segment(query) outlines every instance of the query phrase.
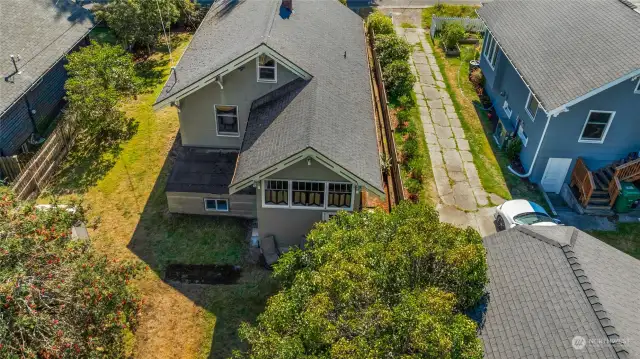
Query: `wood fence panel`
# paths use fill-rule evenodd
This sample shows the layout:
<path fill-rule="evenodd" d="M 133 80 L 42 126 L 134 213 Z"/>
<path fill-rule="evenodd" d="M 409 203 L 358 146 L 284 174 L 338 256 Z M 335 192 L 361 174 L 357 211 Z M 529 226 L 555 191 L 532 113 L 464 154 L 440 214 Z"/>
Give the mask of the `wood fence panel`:
<path fill-rule="evenodd" d="M 437 31 L 441 30 L 445 23 L 452 22 L 456 22 L 461 24 L 465 27 L 466 31 L 473 32 L 484 32 L 486 28 L 482 20 L 477 18 L 445 17 L 438 17 L 434 15 L 432 18 L 432 23 L 430 28 L 430 32 L 431 38 L 434 38 Z"/>
<path fill-rule="evenodd" d="M 23 166 L 25 165 L 17 155 L 12 156 L 0 157 L 0 179 L 10 182 L 14 180 L 19 176 Z"/>
<path fill-rule="evenodd" d="M 28 199 L 33 193 L 38 194 L 51 178 L 55 172 L 60 162 L 66 155 L 72 145 L 75 133 L 74 126 L 68 121 L 64 121 L 59 123 L 57 127 L 47 139 L 43 145 L 28 163 L 23 167 L 22 171 L 13 184 L 14 193 L 18 199 Z"/>
<path fill-rule="evenodd" d="M 391 159 L 391 167 L 390 171 L 393 182 L 393 187 L 396 205 L 405 199 L 402 180 L 400 172 L 400 166 L 397 157 L 397 153 L 393 128 L 392 130 L 388 106 L 388 101 L 386 92 L 383 81 L 381 65 L 380 65 L 377 54 L 373 45 L 375 35 L 372 29 L 369 27 L 368 36 L 368 42 L 373 56 L 374 66 L 375 80 L 381 99 L 380 99 L 382 110 L 382 117 L 385 129 L 385 136 Z"/>

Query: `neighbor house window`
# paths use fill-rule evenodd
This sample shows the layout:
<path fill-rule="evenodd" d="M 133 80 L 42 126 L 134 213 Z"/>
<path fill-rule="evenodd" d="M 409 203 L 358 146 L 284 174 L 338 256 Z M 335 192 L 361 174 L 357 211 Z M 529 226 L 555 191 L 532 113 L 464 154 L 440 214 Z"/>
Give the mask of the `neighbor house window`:
<path fill-rule="evenodd" d="M 505 100 L 503 107 L 504 110 L 508 117 L 509 118 L 511 118 L 513 112 L 508 102 L 506 101 Z"/>
<path fill-rule="evenodd" d="M 527 101 L 526 110 L 532 120 L 535 120 L 535 116 L 536 116 L 539 105 L 538 101 L 535 99 L 532 92 L 530 92 L 529 96 Z"/>
<path fill-rule="evenodd" d="M 494 38 L 491 34 L 487 32 L 487 36 L 490 38 L 486 41 L 486 45 L 483 51 L 483 52 L 490 65 L 494 70 L 497 59 L 498 45 Z"/>
<path fill-rule="evenodd" d="M 616 112 L 608 111 L 595 111 L 591 110 L 585 123 L 580 137 L 578 142 L 599 143 L 603 143 L 614 116 Z"/>
<path fill-rule="evenodd" d="M 524 127 L 522 122 L 519 118 L 518 123 L 519 121 L 517 132 L 518 137 L 521 139 L 523 146 L 525 146 L 526 148 L 528 141 L 528 137 L 524 130 Z"/>
<path fill-rule="evenodd" d="M 228 212 L 229 210 L 228 200 L 226 199 L 204 199 L 205 209 L 207 211 L 209 211 Z"/>
<path fill-rule="evenodd" d="M 352 204 L 352 184 L 336 183 L 329 183 L 328 192 L 328 207 L 337 208 L 350 208 Z"/>
<path fill-rule="evenodd" d="M 217 134 L 223 136 L 239 136 L 238 115 L 238 110 L 237 106 L 229 105 L 214 105 L 215 112 L 215 116 L 217 125 Z"/>
<path fill-rule="evenodd" d="M 636 94 L 640 94 L 640 79 L 639 79 L 636 85 L 634 92 Z"/>
<path fill-rule="evenodd" d="M 310 182 L 292 181 L 291 192 L 292 190 L 292 206 L 315 207 L 324 207 L 325 199 L 325 182 Z"/>
<path fill-rule="evenodd" d="M 288 206 L 289 200 L 289 181 L 275 180 L 264 180 L 264 204 L 267 205 L 284 206 Z"/>
<path fill-rule="evenodd" d="M 270 180 L 264 180 L 264 205 L 268 207 L 271 206 L 280 206 L 288 208 L 294 208 L 329 209 L 338 210 L 340 209 L 351 210 L 353 206 L 354 192 L 354 185 L 350 183 L 329 182 L 321 181 Z"/>
<path fill-rule="evenodd" d="M 257 62 L 258 82 L 277 82 L 277 70 L 276 61 L 268 56 L 263 54 L 258 57 Z"/>

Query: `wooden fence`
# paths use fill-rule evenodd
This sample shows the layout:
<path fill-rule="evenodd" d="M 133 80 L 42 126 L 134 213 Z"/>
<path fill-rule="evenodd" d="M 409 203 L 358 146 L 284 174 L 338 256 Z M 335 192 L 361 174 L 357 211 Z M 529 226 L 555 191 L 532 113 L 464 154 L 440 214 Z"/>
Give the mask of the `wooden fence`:
<path fill-rule="evenodd" d="M 70 121 L 61 121 L 37 152 L 23 168 L 20 174 L 15 180 L 13 184 L 13 189 L 15 194 L 18 199 L 27 199 L 33 194 L 38 194 L 51 178 L 55 172 L 59 164 L 68 152 L 72 145 L 75 134 L 75 128 Z"/>
<path fill-rule="evenodd" d="M 405 199 L 400 169 L 398 161 L 393 129 L 392 130 L 388 106 L 387 96 L 383 81 L 381 65 L 380 65 L 377 54 L 374 47 L 374 33 L 372 28 L 369 28 L 367 38 L 369 47 L 370 47 L 374 64 L 374 73 L 375 81 L 380 98 L 381 115 L 384 127 L 384 134 L 387 145 L 390 158 L 390 175 L 392 179 L 393 194 L 396 205 Z"/>
<path fill-rule="evenodd" d="M 23 169 L 27 165 L 28 161 L 31 157 L 26 155 L 14 155 L 12 156 L 0 157 L 0 180 L 8 182 L 11 182 L 18 178 Z"/>
<path fill-rule="evenodd" d="M 432 23 L 430 28 L 430 32 L 431 38 L 434 38 L 437 32 L 443 27 L 445 23 L 456 22 L 462 24 L 468 32 L 484 32 L 486 28 L 482 20 L 476 18 L 444 17 L 436 17 L 435 14 L 432 18 Z"/>

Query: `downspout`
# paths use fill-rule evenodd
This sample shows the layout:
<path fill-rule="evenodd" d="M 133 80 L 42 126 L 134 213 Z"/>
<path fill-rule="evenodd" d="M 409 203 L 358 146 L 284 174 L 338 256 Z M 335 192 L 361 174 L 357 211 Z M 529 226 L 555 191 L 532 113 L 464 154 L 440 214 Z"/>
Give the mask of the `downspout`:
<path fill-rule="evenodd" d="M 549 114 L 540 140 L 534 156 L 533 160 L 527 173 L 525 174 L 521 174 L 514 170 L 509 164 L 508 169 L 508 170 L 515 175 L 521 178 L 525 178 L 530 176 L 532 172 L 536 162 L 538 154 L 546 134 L 547 129 L 550 122 L 551 114 Z"/>

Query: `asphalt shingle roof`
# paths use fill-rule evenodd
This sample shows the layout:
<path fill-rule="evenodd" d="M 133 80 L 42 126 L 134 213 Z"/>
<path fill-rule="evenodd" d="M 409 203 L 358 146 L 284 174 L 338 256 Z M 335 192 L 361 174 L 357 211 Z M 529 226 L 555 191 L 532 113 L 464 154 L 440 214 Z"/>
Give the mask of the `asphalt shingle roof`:
<path fill-rule="evenodd" d="M 529 85 L 547 111 L 553 110 L 593 90 L 640 69 L 640 15 L 618 0 L 495 0 L 485 4 L 477 11 L 497 40 L 499 44 Z"/>
<path fill-rule="evenodd" d="M 293 92 L 278 101 L 272 101 L 252 109 L 233 181 L 237 183 L 307 148 L 313 148 L 379 190 L 383 190 L 380 171 L 368 64 L 362 18 L 335 0 L 313 1 L 293 1 L 294 12 L 288 18 L 281 14 L 281 0 L 245 0 L 237 2 L 222 2 L 210 10 L 176 68 L 176 76 L 171 76 L 157 100 L 156 104 L 185 89 L 202 78 L 256 47 L 265 44 L 313 77 L 308 81 L 296 80 Z"/>
<path fill-rule="evenodd" d="M 488 302 L 480 333 L 485 349 L 485 357 L 505 359 L 528 358 L 640 358 L 640 262 L 629 256 L 572 227 L 547 227 L 523 226 L 484 238 L 490 282 L 488 286 Z M 575 336 L 583 336 L 588 343 L 583 349 L 573 349 L 572 341 Z M 618 337 L 623 344 L 611 344 Z"/>
<path fill-rule="evenodd" d="M 0 0 L 0 70 L 3 78 L 0 82 L 0 114 L 4 113 L 17 100 L 43 75 L 82 39 L 94 26 L 90 13 L 70 0 L 60 0 L 56 1 L 46 0 Z M 15 69 L 10 59 L 11 54 L 22 58 L 16 63 L 21 74 L 15 74 L 6 82 L 4 78 L 14 73 Z"/>

